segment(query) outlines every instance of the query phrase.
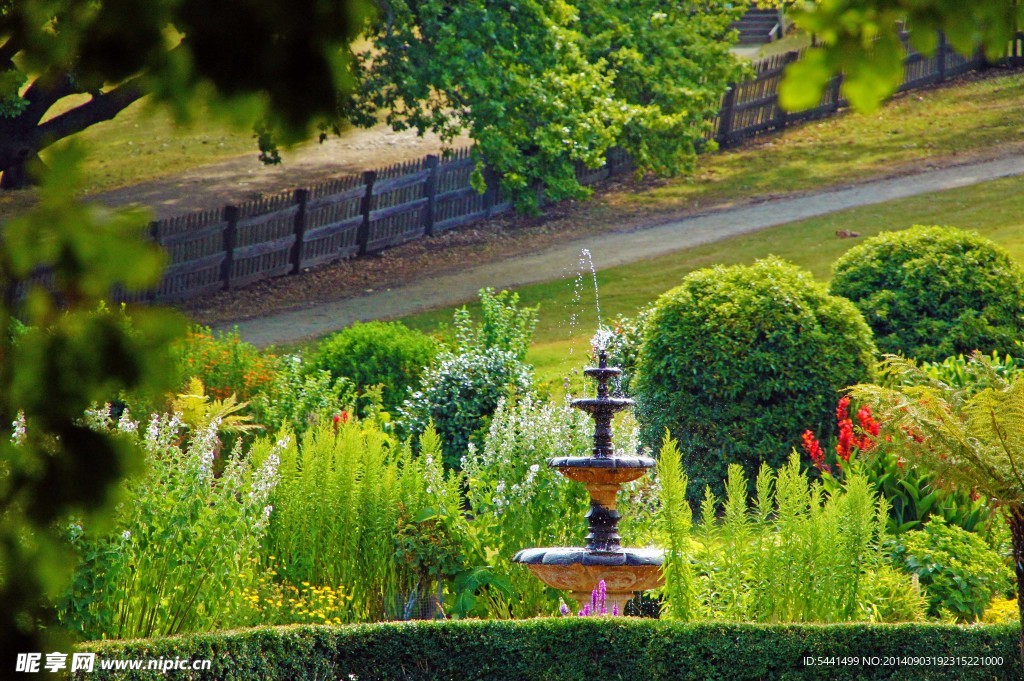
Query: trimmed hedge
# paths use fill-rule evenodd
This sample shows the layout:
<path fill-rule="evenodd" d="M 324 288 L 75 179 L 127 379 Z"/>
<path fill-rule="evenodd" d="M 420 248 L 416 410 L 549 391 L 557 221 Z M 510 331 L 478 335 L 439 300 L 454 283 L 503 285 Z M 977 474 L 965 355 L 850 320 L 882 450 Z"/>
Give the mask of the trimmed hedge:
<path fill-rule="evenodd" d="M 392 623 L 335 627 L 305 626 L 263 628 L 147 640 L 82 644 L 80 650 L 98 653 L 95 673 L 76 675 L 77 679 L 163 679 L 159 672 L 100 672 L 101 659 L 119 658 L 212 659 L 212 671 L 172 674 L 172 678 L 218 679 L 240 681 L 272 679 L 305 680 L 341 679 L 350 681 L 542 679 L 584 681 L 598 679 L 700 681 L 819 679 L 831 681 L 897 679 L 962 681 L 1022 678 L 1017 625 L 954 626 L 942 625 L 798 625 L 694 624 L 627 618 L 544 618 L 531 620 Z M 935 664 L 897 664 L 902 657 L 931 658 L 1002 658 L 1002 665 Z M 878 658 L 878 664 L 804 664 L 806 658 Z"/>
<path fill-rule="evenodd" d="M 835 430 L 834 408 L 842 388 L 871 378 L 875 351 L 870 330 L 854 305 L 844 298 L 831 295 L 806 272 L 773 256 L 746 266 L 718 267 L 691 272 L 678 287 L 659 297 L 645 323 L 633 386 L 644 443 L 655 449 L 667 430 L 678 443 L 689 479 L 688 496 L 699 502 L 708 484 L 717 496 L 722 496 L 729 463 L 739 463 L 753 482 L 763 461 L 776 468 L 784 464 L 805 430 L 812 429 L 826 440 Z"/>
<path fill-rule="evenodd" d="M 879 351 L 939 363 L 945 358 L 977 349 L 987 354 L 996 351 L 1001 355 L 1018 351 L 1015 342 L 1024 336 L 1024 272 L 1005 249 L 975 233 L 949 227 L 915 226 L 902 231 L 881 233 L 852 248 L 834 263 L 830 292 L 853 301 L 872 328 Z"/>

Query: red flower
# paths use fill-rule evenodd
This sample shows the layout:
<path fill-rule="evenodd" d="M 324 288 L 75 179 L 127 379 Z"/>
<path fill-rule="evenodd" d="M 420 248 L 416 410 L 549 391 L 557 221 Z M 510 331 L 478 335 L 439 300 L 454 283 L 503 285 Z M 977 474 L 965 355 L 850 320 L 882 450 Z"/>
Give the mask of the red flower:
<path fill-rule="evenodd" d="M 821 469 L 824 465 L 825 457 L 819 443 L 814 434 L 811 430 L 807 430 L 801 435 L 803 449 L 807 452 L 815 466 Z"/>
<path fill-rule="evenodd" d="M 856 439 L 854 435 L 852 421 L 847 418 L 839 421 L 839 434 L 836 449 L 837 456 L 844 461 L 850 461 L 851 449 L 856 444 Z"/>
<path fill-rule="evenodd" d="M 864 432 L 873 436 L 878 436 L 880 432 L 880 427 L 878 423 L 873 417 L 869 406 L 865 405 L 860 408 L 857 413 L 857 418 L 861 427 Z"/>
<path fill-rule="evenodd" d="M 849 418 L 849 410 L 850 398 L 847 396 L 843 396 L 839 401 L 837 405 L 836 412 L 837 422 L 841 423 Z"/>

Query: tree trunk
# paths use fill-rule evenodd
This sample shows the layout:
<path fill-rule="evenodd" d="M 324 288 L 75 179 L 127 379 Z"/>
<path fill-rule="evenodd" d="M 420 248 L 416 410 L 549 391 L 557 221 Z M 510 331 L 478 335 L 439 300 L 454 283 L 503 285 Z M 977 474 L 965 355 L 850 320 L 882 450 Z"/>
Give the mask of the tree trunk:
<path fill-rule="evenodd" d="M 32 154 L 31 156 L 16 162 L 4 169 L 0 177 L 0 190 L 11 190 L 22 189 L 36 184 L 35 178 L 30 170 L 35 164 L 34 162 L 42 163 L 39 159 L 38 154 Z"/>
<path fill-rule="evenodd" d="M 1022 664 L 1024 664 L 1024 505 L 1014 504 L 1008 508 L 1007 513 L 1013 546 L 1013 555 L 1017 586 L 1017 599 L 1020 619 L 1022 626 L 1019 642 Z"/>

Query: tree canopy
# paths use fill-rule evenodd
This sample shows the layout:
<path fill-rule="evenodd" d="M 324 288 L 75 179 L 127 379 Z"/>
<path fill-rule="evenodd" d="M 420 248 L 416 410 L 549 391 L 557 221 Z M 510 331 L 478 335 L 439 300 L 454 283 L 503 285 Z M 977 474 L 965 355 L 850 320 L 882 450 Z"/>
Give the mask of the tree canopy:
<path fill-rule="evenodd" d="M 18 187 L 26 182 L 26 164 L 52 143 L 112 117 L 147 93 L 169 106 L 182 118 L 187 117 L 196 98 L 211 91 L 218 93 L 217 101 L 229 100 L 235 111 L 244 108 L 253 117 L 268 116 L 276 127 L 295 133 L 303 131 L 310 121 L 336 113 L 339 90 L 348 90 L 353 82 L 347 50 L 368 13 L 362 0 L 296 0 L 286 3 L 249 0 L 214 2 L 199 0 L 0 0 L 0 168 L 3 187 Z M 89 99 L 45 120 L 53 105 L 73 95 L 88 95 Z"/>
<path fill-rule="evenodd" d="M 136 446 L 83 425 L 84 411 L 129 389 L 156 399 L 171 388 L 169 343 L 185 329 L 182 320 L 153 308 L 121 314 L 102 305 L 115 285 L 139 291 L 158 284 L 165 255 L 146 238 L 147 211 L 114 211 L 81 204 L 74 198 L 82 152 L 73 145 L 55 150 L 49 169 L 42 173 L 38 204 L 27 214 L 3 223 L 0 250 L 0 610 L 0 644 L 8 670 L 16 652 L 64 649 L 46 602 L 62 589 L 73 565 L 62 534 L 71 520 L 100 525 L 113 504 L 112 486 L 142 460 Z M 230 109 L 262 113 L 285 129 L 300 130 L 319 116 L 332 114 L 347 69 L 337 49 L 350 40 L 364 13 L 356 2 L 241 0 L 231 3 L 177 0 L 0 0 L 0 167 L 8 174 L 57 138 L 111 116 L 146 91 L 184 116 L 190 112 L 199 93 Z M 73 93 L 91 95 L 87 102 L 40 124 L 52 104 Z M 33 278 L 42 269 L 53 275 L 45 286 Z"/>
<path fill-rule="evenodd" d="M 358 56 L 362 81 L 358 103 L 364 113 L 383 109 L 391 126 L 436 131 L 445 141 L 467 132 L 488 164 L 503 176 L 503 188 L 521 205 L 532 205 L 541 181 L 550 198 L 580 197 L 584 191 L 575 180 L 574 163 L 599 166 L 608 148 L 618 144 L 627 149 L 640 168 L 671 174 L 692 168 L 695 144 L 702 139 L 707 117 L 717 111 L 725 86 L 740 74 L 740 65 L 729 53 L 729 23 L 738 17 L 743 5 L 713 0 L 572 0 L 496 3 L 474 0 L 454 4 L 438 0 L 391 0 L 368 32 L 373 45 Z"/>
<path fill-rule="evenodd" d="M 911 47 L 929 56 L 938 48 L 940 32 L 944 33 L 950 46 L 966 56 L 981 48 L 993 62 L 1005 54 L 1006 47 L 1024 18 L 1024 5 L 1015 0 L 840 0 L 825 2 L 801 2 L 793 5 L 791 15 L 798 27 L 818 37 L 819 46 L 808 49 L 799 61 L 790 66 L 780 91 L 783 106 L 790 109 L 803 109 L 816 107 L 830 78 L 837 73 L 844 73 L 843 93 L 853 106 L 862 111 L 874 110 L 899 87 L 903 72 L 904 50 L 900 31 L 906 29 Z"/>
<path fill-rule="evenodd" d="M 5 188 L 24 185 L 27 162 L 53 142 L 110 118 L 147 93 L 186 116 L 189 102 L 210 87 L 231 98 L 236 112 L 245 97 L 251 119 L 270 111 L 267 128 L 294 132 L 312 121 L 337 129 L 342 120 L 372 126 L 382 111 L 392 127 L 434 131 L 449 142 L 464 132 L 476 143 L 480 158 L 501 175 L 504 189 L 521 206 L 534 206 L 541 183 L 550 198 L 580 197 L 586 193 L 575 180 L 575 163 L 600 166 L 610 146 L 623 145 L 640 168 L 670 175 L 692 169 L 696 149 L 728 83 L 741 75 L 741 64 L 729 54 L 729 26 L 744 6 L 719 0 L 594 0 L 524 1 L 513 3 L 379 0 L 375 12 L 343 12 L 349 3 L 302 0 L 298 5 L 249 0 L 230 4 L 188 0 L 170 0 L 154 5 L 144 0 L 24 0 L 0 0 L 0 167 Z M 91 99 L 51 118 L 44 118 L 55 103 L 77 93 Z M 353 43 L 366 46 L 357 57 L 351 54 Z"/>

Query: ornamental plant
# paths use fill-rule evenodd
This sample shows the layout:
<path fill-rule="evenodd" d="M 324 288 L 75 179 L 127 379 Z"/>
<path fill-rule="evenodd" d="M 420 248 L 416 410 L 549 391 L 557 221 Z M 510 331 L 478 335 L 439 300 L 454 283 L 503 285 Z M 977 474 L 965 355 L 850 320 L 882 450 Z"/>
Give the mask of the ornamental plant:
<path fill-rule="evenodd" d="M 382 401 L 384 410 L 394 412 L 407 396 L 409 389 L 418 385 L 425 367 L 431 364 L 438 350 L 437 344 L 431 337 L 397 322 L 372 321 L 365 323 L 357 323 L 321 341 L 309 363 L 310 369 L 328 371 L 333 378 L 350 380 L 360 390 L 379 384 L 383 386 Z"/>
<path fill-rule="evenodd" d="M 984 356 L 976 352 L 968 363 L 965 385 L 960 387 L 935 380 L 909 360 L 889 355 L 881 368 L 891 387 L 866 384 L 852 387 L 853 396 L 873 405 L 897 432 L 912 429 L 921 437 L 906 441 L 906 456 L 913 463 L 934 472 L 936 482 L 953 489 L 974 490 L 989 498 L 994 509 L 1002 512 L 1010 531 L 1021 618 L 1024 623 L 1024 601 L 1021 596 L 1024 585 L 1024 493 L 1020 473 L 1024 468 L 1024 376 L 1018 373 L 1008 378 L 1001 377 Z M 973 385 L 986 385 L 985 389 L 975 390 Z M 1022 632 L 1021 649 L 1024 655 L 1024 636 Z"/>
<path fill-rule="evenodd" d="M 927 227 L 918 225 L 902 231 L 882 233 L 852 248 L 835 262 L 829 291 L 852 301 L 872 328 L 880 351 L 931 362 L 940 362 L 950 356 L 974 351 L 1008 353 L 1017 350 L 1016 341 L 1024 335 L 1024 272 L 1003 248 L 977 234 L 949 227 Z"/>
<path fill-rule="evenodd" d="M 184 338 L 174 344 L 173 352 L 182 387 L 186 387 L 193 378 L 199 379 L 212 399 L 225 399 L 234 394 L 239 401 L 249 401 L 257 394 L 268 389 L 274 380 L 276 369 L 276 356 L 262 353 L 254 346 L 241 340 L 237 330 L 214 332 L 208 327 L 194 325 Z"/>
<path fill-rule="evenodd" d="M 798 457 L 794 452 L 787 464 L 776 472 L 764 464 L 755 482 L 756 496 L 750 498 L 744 471 L 737 463 L 730 467 L 725 499 L 719 499 L 707 489 L 701 505 L 701 522 L 691 535 L 687 528 L 687 506 L 676 505 L 675 536 L 664 540 L 690 557 L 686 571 L 668 571 L 664 591 L 677 618 L 685 613 L 673 608 L 673 592 L 680 589 L 679 578 L 693 581 L 685 589 L 692 606 L 684 618 L 732 621 L 780 622 L 903 621 L 923 618 L 925 604 L 919 588 L 909 576 L 892 570 L 882 546 L 886 538 L 886 501 L 875 495 L 865 478 L 851 475 L 844 489 L 828 495 L 802 473 Z M 670 490 L 666 480 L 662 482 L 662 490 Z"/>
<path fill-rule="evenodd" d="M 581 545 L 586 533 L 585 515 L 589 497 L 584 487 L 565 478 L 547 465 L 547 459 L 558 456 L 586 456 L 592 448 L 593 421 L 566 403 L 545 403 L 527 395 L 518 401 L 504 400 L 497 409 L 481 446 L 471 445 L 462 463 L 466 484 L 466 499 L 471 511 L 473 535 L 486 554 L 495 574 L 509 581 L 510 593 L 491 602 L 484 614 L 495 617 L 532 617 L 554 613 L 560 593 L 547 587 L 523 566 L 510 561 L 519 550 L 531 547 Z M 624 517 L 619 527 L 625 545 L 645 545 L 653 541 L 657 496 L 649 476 L 625 486 L 619 497 L 619 511 Z M 638 444 L 635 425 L 627 421 L 615 429 L 615 448 L 634 453 Z"/>
<path fill-rule="evenodd" d="M 327 423 L 332 423 L 335 416 L 352 412 L 357 400 L 357 388 L 348 378 L 336 378 L 327 370 L 310 367 L 299 354 L 280 357 L 272 382 L 252 399 L 251 407 L 256 421 L 271 429 L 287 428 L 299 438 L 308 430 Z"/>
<path fill-rule="evenodd" d="M 155 416 L 143 430 L 125 412 L 116 424 L 110 422 L 108 408 L 92 414 L 97 427 L 119 431 L 120 437 L 139 442 L 146 452 L 147 473 L 121 483 L 121 502 L 111 523 L 104 527 L 93 526 L 73 518 L 66 523 L 68 539 L 79 560 L 71 586 L 59 600 L 58 613 L 61 623 L 81 638 L 91 640 L 106 638 L 146 638 L 222 628 L 236 621 L 242 594 L 252 583 L 251 561 L 257 557 L 272 509 L 268 500 L 278 481 L 278 454 L 288 447 L 287 441 L 271 443 L 259 463 L 239 454 L 230 458 L 220 478 L 213 478 L 214 453 L 219 446 L 216 422 L 194 432 L 182 443 L 182 423 L 178 415 Z"/>
<path fill-rule="evenodd" d="M 835 431 L 830 415 L 840 388 L 872 376 L 874 346 L 869 329 L 851 302 L 829 294 L 807 273 L 774 257 L 747 266 L 719 267 L 692 272 L 679 286 L 658 298 L 645 326 L 633 387 L 645 444 L 659 443 L 666 430 L 676 439 L 690 480 L 690 499 L 695 502 L 707 484 L 717 496 L 722 493 L 729 464 L 738 463 L 753 480 L 762 462 L 779 467 L 787 458 L 793 443 L 811 423 L 815 431 L 829 435 Z"/>
<path fill-rule="evenodd" d="M 962 622 L 971 622 L 979 620 L 994 597 L 1012 594 L 1014 582 L 1013 573 L 1000 556 L 977 535 L 948 524 L 938 515 L 923 525 L 921 530 L 906 533 L 894 539 L 890 545 L 894 565 L 917 577 L 926 590 L 930 616 L 952 616 Z"/>
<path fill-rule="evenodd" d="M 972 490 L 951 491 L 936 484 L 934 473 L 908 464 L 900 452 L 906 439 L 919 440 L 923 437 L 912 429 L 897 434 L 887 433 L 883 436 L 881 424 L 875 419 L 869 405 L 864 404 L 857 409 L 855 421 L 849 417 L 851 399 L 845 395 L 836 406 L 837 432 L 836 443 L 828 457 L 812 430 L 806 430 L 801 437 L 802 448 L 819 474 L 827 491 L 833 493 L 842 488 L 845 479 L 852 474 L 866 477 L 876 492 L 885 498 L 889 505 L 888 529 L 893 535 L 917 528 L 934 514 L 965 530 L 986 533 L 990 511 L 987 499 Z"/>
<path fill-rule="evenodd" d="M 440 352 L 435 363 L 425 371 L 418 389 L 412 392 L 400 409 L 402 426 L 407 434 L 415 436 L 425 431 L 431 422 L 443 440 L 445 466 L 458 469 L 471 441 L 479 441 L 486 429 L 489 419 L 503 398 L 525 395 L 533 388 L 530 366 L 523 362 L 536 322 L 537 308 L 520 308 L 518 294 L 505 291 L 495 294 L 492 289 L 481 289 L 480 294 L 482 319 L 476 323 L 465 307 L 454 314 L 455 349 Z"/>
<path fill-rule="evenodd" d="M 299 441 L 274 452 L 272 440 L 262 440 L 253 446 L 252 459 L 260 463 L 272 455 L 279 456 L 281 481 L 272 494 L 270 502 L 274 507 L 262 553 L 263 565 L 278 572 L 278 581 L 284 586 L 310 585 L 342 590 L 347 596 L 334 617 L 350 622 L 401 618 L 412 592 L 424 593 L 423 575 L 447 573 L 446 561 L 462 560 L 461 544 L 466 520 L 461 516 L 460 476 L 443 474 L 439 438 L 431 428 L 422 435 L 419 457 L 381 429 L 376 421 L 351 418 L 311 429 Z M 397 550 L 407 541 L 410 551 L 417 542 L 429 541 L 426 535 L 416 538 L 417 529 L 432 530 L 439 523 L 444 525 L 446 554 L 421 552 L 414 561 Z M 431 518 L 438 519 L 428 526 L 419 524 Z"/>

